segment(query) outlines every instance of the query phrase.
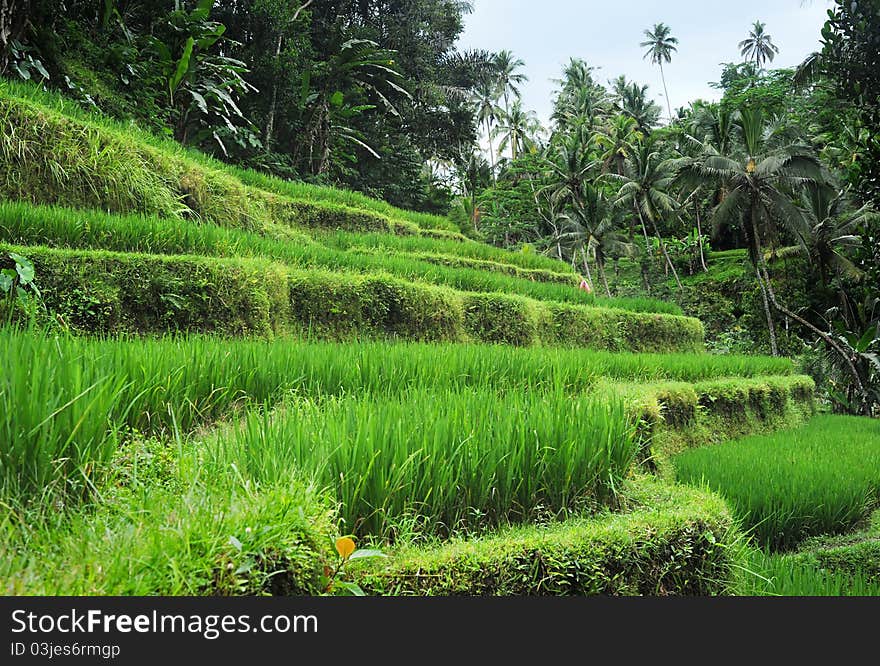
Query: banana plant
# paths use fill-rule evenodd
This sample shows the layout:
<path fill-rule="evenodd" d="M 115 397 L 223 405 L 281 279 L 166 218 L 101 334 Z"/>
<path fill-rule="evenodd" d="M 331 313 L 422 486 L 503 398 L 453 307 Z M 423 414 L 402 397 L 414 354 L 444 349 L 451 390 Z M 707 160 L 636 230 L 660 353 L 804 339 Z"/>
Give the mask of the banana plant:
<path fill-rule="evenodd" d="M 151 37 L 149 41 L 150 50 L 158 64 L 165 84 L 166 101 L 174 116 L 175 138 L 182 143 L 201 144 L 211 137 L 225 154 L 227 149 L 220 135 L 232 136 L 237 143 L 257 146 L 258 142 L 250 124 L 237 104 L 237 98 L 256 89 L 245 80 L 248 70 L 244 62 L 219 54 L 213 47 L 223 38 L 227 28 L 222 24 L 209 19 L 214 0 L 199 0 L 194 10 L 187 11 L 179 6 L 169 16 L 164 26 L 164 35 Z"/>

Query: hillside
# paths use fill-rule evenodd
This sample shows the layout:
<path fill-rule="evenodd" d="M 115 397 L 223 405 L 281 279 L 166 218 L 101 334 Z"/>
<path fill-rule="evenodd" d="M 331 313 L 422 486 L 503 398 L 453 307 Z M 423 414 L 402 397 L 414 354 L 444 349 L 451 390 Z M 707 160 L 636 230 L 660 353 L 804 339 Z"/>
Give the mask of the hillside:
<path fill-rule="evenodd" d="M 735 515 L 724 501 L 704 489 L 672 484 L 673 459 L 697 447 L 801 426 L 814 414 L 813 383 L 784 358 L 707 355 L 702 323 L 668 302 L 641 297 L 601 298 L 581 292 L 571 267 L 543 256 L 499 250 L 462 236 L 443 218 L 418 215 L 342 191 L 295 184 L 223 164 L 71 106 L 31 87 L 0 86 L 0 244 L 7 267 L 19 254 L 32 262 L 41 297 L 33 315 L 39 330 L 4 327 L 0 430 L 11 444 L 1 459 L 0 581 L 6 594 L 319 594 L 360 588 L 374 594 L 717 594 L 733 590 L 744 565 Z M 344 534 L 381 549 L 389 558 L 345 566 L 329 581 L 325 572 L 334 539 Z"/>

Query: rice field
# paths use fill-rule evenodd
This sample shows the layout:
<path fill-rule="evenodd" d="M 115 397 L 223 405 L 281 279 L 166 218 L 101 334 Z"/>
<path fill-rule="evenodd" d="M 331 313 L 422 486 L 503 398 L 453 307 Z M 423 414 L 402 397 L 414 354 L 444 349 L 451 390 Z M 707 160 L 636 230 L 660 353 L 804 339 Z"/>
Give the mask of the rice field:
<path fill-rule="evenodd" d="M 743 574 L 741 583 L 736 593 L 745 596 L 831 597 L 853 596 L 857 597 L 880 596 L 880 580 L 861 572 L 852 573 L 824 570 L 801 562 L 789 555 L 769 554 L 759 551 L 753 551 L 750 555 L 747 567 L 748 571 Z"/>
<path fill-rule="evenodd" d="M 0 241 L 18 245 L 35 245 L 79 249 L 97 249 L 155 254 L 180 254 L 223 257 L 250 257 L 276 260 L 295 268 L 315 268 L 358 273 L 387 273 L 407 280 L 447 286 L 461 291 L 516 294 L 540 300 L 606 307 L 639 312 L 655 312 L 680 315 L 682 310 L 674 304 L 647 298 L 608 298 L 586 293 L 576 288 L 576 278 L 572 275 L 571 283 L 540 282 L 488 270 L 439 264 L 400 251 L 399 237 L 388 234 L 376 234 L 379 245 L 341 247 L 330 237 L 318 234 L 313 238 L 300 231 L 279 227 L 279 238 L 274 238 L 243 230 L 181 220 L 133 215 L 113 215 L 92 211 L 87 212 L 50 206 L 34 206 L 19 202 L 0 202 Z M 516 253 L 479 251 L 477 259 L 509 260 Z M 446 248 L 447 243 L 440 243 L 439 249 L 455 249 L 457 256 L 469 256 L 461 250 L 471 244 L 452 241 L 454 248 Z M 425 239 L 427 243 L 404 244 L 404 246 L 438 249 L 436 239 Z M 396 247 L 395 254 L 380 250 L 386 247 Z"/>
<path fill-rule="evenodd" d="M 333 538 L 346 533 L 379 547 L 489 539 L 496 528 L 528 531 L 540 547 L 497 557 L 507 572 L 569 590 L 572 577 L 600 576 L 656 580 L 647 592 L 683 589 L 704 577 L 723 586 L 740 539 L 722 499 L 653 479 L 644 491 L 648 437 L 638 396 L 666 387 L 716 381 L 733 421 L 753 396 L 736 386 L 745 379 L 795 375 L 791 360 L 751 356 L 610 353 L 585 349 L 360 341 L 341 344 L 306 338 L 226 339 L 205 336 L 73 337 L 56 331 L 0 328 L 0 594 L 320 594 Z M 31 129 L 26 144 L 36 168 L 18 169 L 12 148 L 2 155 L 17 197 L 41 203 L 58 201 L 81 210 L 0 200 L 0 243 L 150 254 L 264 259 L 302 270 L 385 275 L 469 292 L 515 294 L 544 302 L 573 303 L 649 313 L 681 314 L 680 307 L 649 298 L 603 298 L 577 290 L 578 269 L 528 249 L 512 253 L 464 238 L 444 218 L 405 211 L 352 192 L 283 180 L 233 167 L 159 137 L 91 113 L 33 86 L 0 82 L 0 103 L 22 98 L 18 129 Z M 880 430 L 875 422 L 822 416 L 806 428 L 683 453 L 674 459 L 678 481 L 705 486 L 724 496 L 742 525 L 766 552 L 749 549 L 740 594 L 880 594 L 876 579 L 857 571 L 821 571 L 786 553 L 811 535 L 850 531 L 880 504 Z M 271 207 L 281 196 L 292 202 L 322 202 L 385 215 L 403 235 L 290 227 Z M 590 544 L 546 541 L 560 521 L 592 526 Z M 608 335 L 639 345 L 630 328 L 614 322 Z M 39 127 L 58 130 L 59 140 L 47 148 Z M 487 559 L 461 566 L 484 573 Z M 671 509 L 685 495 L 704 499 Z M 711 410 L 698 398 L 687 408 Z M 757 432 L 764 423 L 735 430 Z M 718 418 L 721 439 L 729 426 Z"/>
<path fill-rule="evenodd" d="M 131 428 L 150 433 L 189 432 L 247 406 L 273 405 L 290 396 L 313 399 L 369 393 L 374 396 L 402 396 L 415 389 L 442 391 L 484 390 L 502 394 L 564 394 L 570 396 L 589 393 L 600 377 L 649 381 L 668 379 L 691 381 L 730 375 L 791 374 L 790 362 L 760 357 L 616 354 L 576 349 L 521 349 L 505 346 L 449 345 L 367 342 L 345 344 L 300 340 L 226 340 L 209 337 L 125 338 L 81 338 L 0 328 L 0 370 L 0 436 L 10 444 L 0 455 L 0 481 L 9 491 L 63 485 L 85 493 L 98 465 L 107 461 Z"/>
<path fill-rule="evenodd" d="M 704 484 L 723 495 L 760 546 L 776 550 L 792 549 L 807 537 L 825 534 L 840 534 L 859 524 L 880 504 L 880 421 L 852 417 L 820 416 L 803 428 L 769 435 L 749 437 L 721 446 L 688 451 L 676 457 L 674 463 L 677 479 L 685 483 Z"/>
<path fill-rule="evenodd" d="M 200 467 L 209 475 L 221 475 L 232 469 L 259 484 L 273 486 L 293 478 L 307 478 L 320 487 L 328 487 L 339 501 L 346 532 L 390 538 L 402 520 L 418 524 L 420 533 L 440 535 L 538 519 L 559 518 L 570 512 L 588 512 L 592 507 L 614 505 L 617 491 L 633 466 L 639 447 L 632 418 L 627 416 L 622 402 L 588 396 L 573 397 L 559 392 L 545 394 L 513 392 L 502 396 L 487 390 L 429 391 L 416 389 L 396 398 L 378 398 L 367 393 L 324 401 L 294 401 L 273 412 L 254 412 L 202 445 Z"/>

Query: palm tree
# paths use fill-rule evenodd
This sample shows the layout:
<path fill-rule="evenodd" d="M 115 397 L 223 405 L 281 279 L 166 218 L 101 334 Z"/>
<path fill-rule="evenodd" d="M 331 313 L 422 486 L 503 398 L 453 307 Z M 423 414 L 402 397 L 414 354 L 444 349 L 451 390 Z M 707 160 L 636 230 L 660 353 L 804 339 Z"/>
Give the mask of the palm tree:
<path fill-rule="evenodd" d="M 796 249 L 805 249 L 812 265 L 817 270 L 821 287 L 829 287 L 833 278 L 856 280 L 861 279 L 861 272 L 851 259 L 852 252 L 861 246 L 862 240 L 857 231 L 872 217 L 876 217 L 877 213 L 868 205 L 855 210 L 846 194 L 825 183 L 809 184 L 806 190 L 807 212 L 810 226 L 805 231 L 805 247 L 800 246 Z"/>
<path fill-rule="evenodd" d="M 771 35 L 764 32 L 766 24 L 760 21 L 756 21 L 753 25 L 748 38 L 739 43 L 741 51 L 741 55 L 748 60 L 754 61 L 757 68 L 760 70 L 767 61 L 773 62 L 775 55 L 779 53 L 779 48 L 773 44 Z"/>
<path fill-rule="evenodd" d="M 682 287 L 677 271 L 670 257 L 657 225 L 658 220 L 664 215 L 674 214 L 677 204 L 668 192 L 674 176 L 673 163 L 663 159 L 650 140 L 638 146 L 625 162 L 625 171 L 624 175 L 610 174 L 608 177 L 621 183 L 617 198 L 617 204 L 626 210 L 633 210 L 640 222 L 646 242 L 646 247 L 651 247 L 646 222 L 650 222 L 664 258 L 675 279 L 678 289 Z"/>
<path fill-rule="evenodd" d="M 490 163 L 493 179 L 495 178 L 495 171 L 496 163 L 492 139 L 493 129 L 498 117 L 504 111 L 497 106 L 498 93 L 497 87 L 484 80 L 479 86 L 475 92 L 473 97 L 476 107 L 476 116 L 477 122 L 483 124 L 488 138 Z"/>
<path fill-rule="evenodd" d="M 650 58 L 652 63 L 660 66 L 670 121 L 673 116 L 663 69 L 663 62 L 670 63 L 672 54 L 677 51 L 678 38 L 671 36 L 671 28 L 663 23 L 657 23 L 652 30 L 644 30 L 647 40 L 641 43 L 640 46 L 649 48 L 643 57 Z"/>
<path fill-rule="evenodd" d="M 593 259 L 607 296 L 612 297 L 606 274 L 605 267 L 608 257 L 634 256 L 636 247 L 620 233 L 613 203 L 599 185 L 587 184 L 584 188 L 584 206 L 571 210 L 571 213 L 563 216 L 564 226 L 557 242 L 566 245 L 573 259 L 579 252 L 592 287 L 592 278 L 589 263 L 589 258 Z"/>
<path fill-rule="evenodd" d="M 585 207 L 584 189 L 589 185 L 592 173 L 597 171 L 601 163 L 594 159 L 593 155 L 596 139 L 595 135 L 590 134 L 582 128 L 571 133 L 560 135 L 557 143 L 552 146 L 542 161 L 550 175 L 552 182 L 547 188 L 551 202 L 560 209 L 566 206 L 576 209 Z"/>
<path fill-rule="evenodd" d="M 607 110 L 607 100 L 603 90 L 597 86 L 590 86 L 576 89 L 569 94 L 562 103 L 558 104 L 553 117 L 560 129 L 574 129 L 578 127 L 583 127 L 590 131 L 594 129 L 599 121 L 605 114 Z"/>
<path fill-rule="evenodd" d="M 612 81 L 612 98 L 614 102 L 614 107 L 617 111 L 630 117 L 636 121 L 639 131 L 646 135 L 650 133 L 651 129 L 657 124 L 661 114 L 661 108 L 653 101 L 648 98 L 648 86 L 626 81 L 623 75 Z"/>
<path fill-rule="evenodd" d="M 608 111 L 607 91 L 595 81 L 592 75 L 594 68 L 586 64 L 583 60 L 572 58 L 564 70 L 562 79 L 555 81 L 561 85 L 556 97 L 552 117 L 559 130 L 584 125 L 591 129 L 599 118 Z"/>
<path fill-rule="evenodd" d="M 771 129 L 760 110 L 742 109 L 738 122 L 743 144 L 726 156 L 707 144 L 703 153 L 695 158 L 684 158 L 678 162 L 676 182 L 694 186 L 707 185 L 721 188 L 725 194 L 713 214 L 714 229 L 740 227 L 745 235 L 761 292 L 768 324 L 772 354 L 778 355 L 775 329 L 770 306 L 824 336 L 813 326 L 778 302 L 770 279 L 765 256 L 765 246 L 772 244 L 779 235 L 780 227 L 786 228 L 793 237 L 803 242 L 803 233 L 806 223 L 805 213 L 794 204 L 793 194 L 799 192 L 806 184 L 819 182 L 822 177 L 820 165 L 808 149 L 791 144 L 775 146 Z"/>
<path fill-rule="evenodd" d="M 511 51 L 503 50 L 494 56 L 493 63 L 494 67 L 497 73 L 497 84 L 502 93 L 505 105 L 504 109 L 506 113 L 510 113 L 510 100 L 511 94 L 517 101 L 522 96 L 518 87 L 527 82 L 529 78 L 524 74 L 517 71 L 526 65 L 522 59 L 515 58 Z"/>
<path fill-rule="evenodd" d="M 498 148 L 500 153 L 510 146 L 512 159 L 516 160 L 519 155 L 535 145 L 533 137 L 540 129 L 540 124 L 534 111 L 524 111 L 520 101 L 515 101 L 509 112 L 502 113 L 495 131 L 497 135 L 501 135 L 501 141 Z"/>
<path fill-rule="evenodd" d="M 624 175 L 625 160 L 632 152 L 644 136 L 639 130 L 637 121 L 629 115 L 620 114 L 613 117 L 606 126 L 597 136 L 597 142 L 602 151 L 602 156 L 605 172 L 613 171 L 619 175 Z"/>

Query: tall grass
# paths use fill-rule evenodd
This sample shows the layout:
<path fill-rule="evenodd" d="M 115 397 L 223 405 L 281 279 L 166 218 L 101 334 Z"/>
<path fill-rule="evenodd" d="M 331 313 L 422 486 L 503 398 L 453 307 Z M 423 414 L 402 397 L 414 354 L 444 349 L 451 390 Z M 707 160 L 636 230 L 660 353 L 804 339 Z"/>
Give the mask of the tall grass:
<path fill-rule="evenodd" d="M 783 596 L 806 597 L 880 596 L 880 582 L 871 576 L 860 572 L 846 572 L 823 570 L 788 555 L 770 554 L 755 550 L 750 555 L 747 570 L 742 576 L 736 593 L 743 596 Z"/>
<path fill-rule="evenodd" d="M 402 396 L 417 388 L 444 391 L 478 389 L 503 394 L 589 393 L 599 376 L 644 381 L 671 379 L 688 381 L 729 374 L 789 374 L 792 366 L 776 359 L 675 355 L 616 354 L 574 349 L 521 349 L 505 346 L 399 344 L 376 342 L 340 344 L 282 339 L 273 341 L 216 339 L 208 337 L 144 339 L 91 339 L 22 332 L 0 328 L 0 429 L 0 484 L 9 492 L 28 491 L 58 484 L 82 490 L 116 447 L 127 429 L 134 428 L 149 433 L 192 430 L 249 405 L 273 404 L 290 395 L 313 398 L 360 394 Z"/>
<path fill-rule="evenodd" d="M 91 109 L 85 108 L 55 92 L 44 90 L 37 85 L 0 78 L 0 98 L 24 99 L 70 117 L 93 124 L 105 131 L 124 136 L 153 147 L 169 155 L 190 160 L 206 168 L 221 171 L 249 185 L 294 198 L 329 202 L 380 213 L 387 216 L 412 222 L 423 228 L 457 230 L 447 218 L 402 209 L 353 191 L 298 182 L 287 181 L 254 171 L 231 166 L 200 151 L 185 147 L 171 139 L 157 136 L 132 124 L 114 120 Z"/>
<path fill-rule="evenodd" d="M 788 549 L 810 536 L 841 533 L 865 519 L 880 501 L 880 421 L 850 417 L 822 416 L 799 429 L 763 436 L 749 437 L 722 446 L 688 451 L 674 459 L 677 478 L 686 483 L 705 483 L 728 499 L 737 515 L 752 532 L 758 543 L 771 549 Z"/>
<path fill-rule="evenodd" d="M 327 186 L 321 186 L 300 181 L 289 181 L 262 172 L 226 165 L 222 165 L 225 169 L 237 176 L 245 184 L 296 199 L 328 202 L 347 206 L 352 208 L 372 211 L 396 219 L 401 219 L 414 223 L 423 229 L 437 229 L 458 232 L 459 228 L 446 217 L 397 208 L 382 200 L 371 198 L 361 193 Z"/>
<path fill-rule="evenodd" d="M 374 251 L 362 252 L 323 245 L 303 234 L 285 229 L 279 230 L 280 238 L 270 238 L 248 231 L 186 221 L 131 215 L 115 215 L 44 206 L 35 206 L 20 202 L 0 202 L 0 240 L 20 245 L 46 245 L 56 247 L 98 249 L 126 252 L 269 258 L 300 268 L 321 268 L 365 273 L 384 272 L 409 280 L 448 286 L 462 291 L 512 293 L 541 300 L 607 307 L 639 312 L 655 312 L 680 315 L 682 310 L 675 304 L 647 298 L 605 298 L 587 294 L 571 283 L 538 282 L 488 270 L 444 265 L 401 254 Z M 396 244 L 396 236 L 379 235 L 389 243 Z M 461 251 L 462 243 L 454 244 Z"/>
<path fill-rule="evenodd" d="M 396 520 L 414 517 L 423 532 L 447 534 L 455 530 L 526 521 L 613 502 L 619 486 L 632 467 L 638 448 L 635 430 L 620 401 L 573 397 L 557 392 L 544 395 L 514 392 L 502 397 L 486 390 L 442 391 L 417 390 L 392 399 L 366 394 L 323 402 L 302 401 L 287 405 L 277 413 L 250 413 L 243 423 L 205 443 L 203 467 L 208 474 L 223 474 L 233 469 L 260 483 L 275 484 L 291 477 L 313 476 L 315 482 L 333 489 L 349 531 L 388 537 Z"/>

